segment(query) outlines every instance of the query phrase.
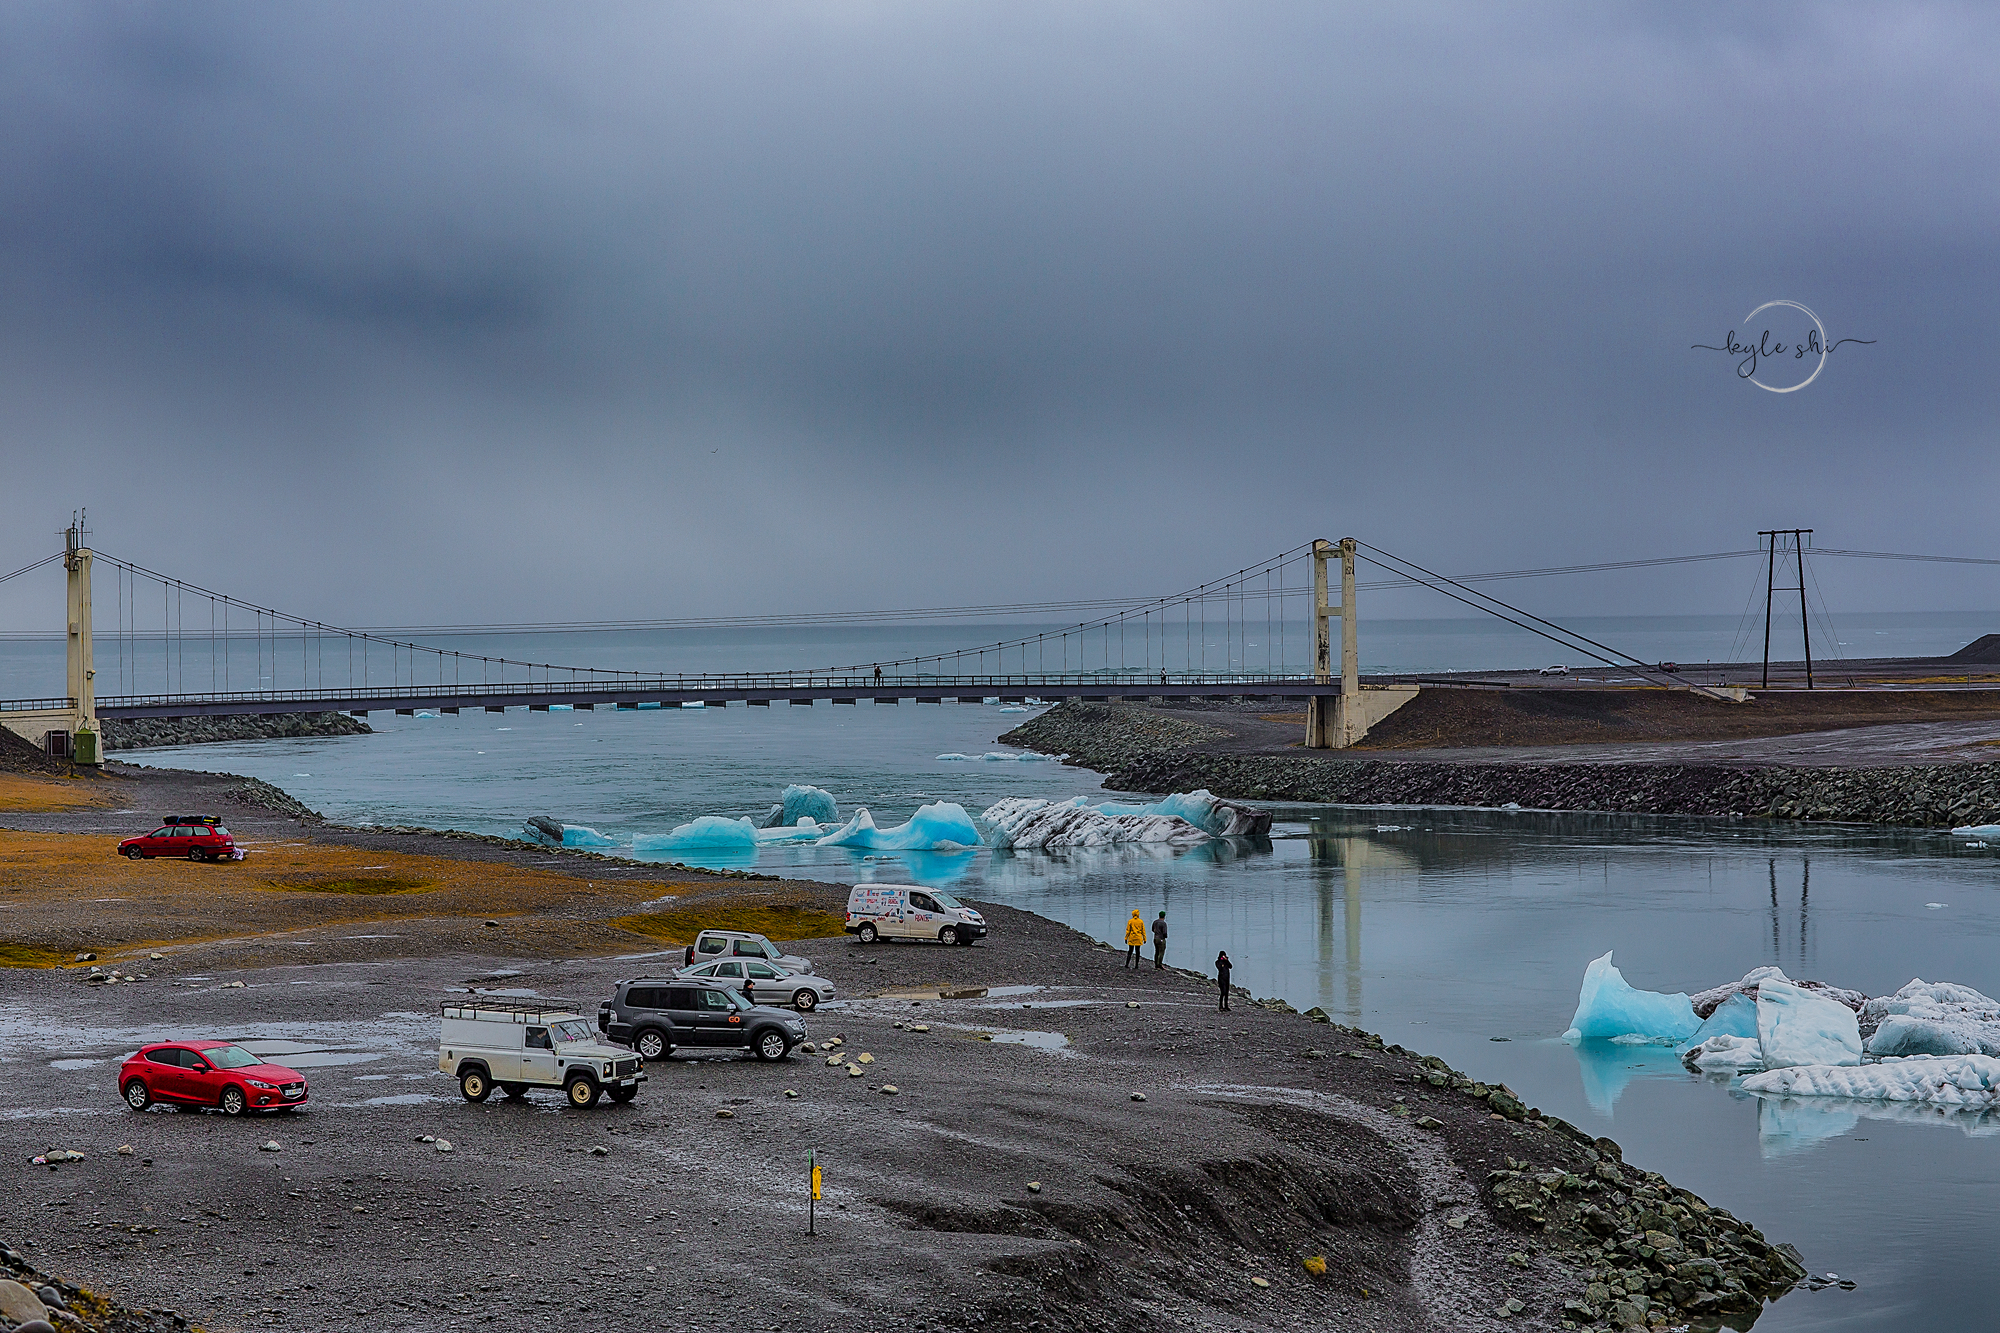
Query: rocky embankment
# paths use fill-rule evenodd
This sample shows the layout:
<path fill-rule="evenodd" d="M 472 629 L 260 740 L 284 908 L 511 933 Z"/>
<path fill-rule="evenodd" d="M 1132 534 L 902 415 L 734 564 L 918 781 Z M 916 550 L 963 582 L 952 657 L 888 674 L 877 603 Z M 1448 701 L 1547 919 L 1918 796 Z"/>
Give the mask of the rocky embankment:
<path fill-rule="evenodd" d="M 124 1307 L 87 1289 L 39 1272 L 25 1255 L 11 1247 L 0 1248 L 0 1272 L 0 1325 L 19 1333 L 55 1333 L 59 1329 L 97 1333 L 188 1333 L 191 1327 L 185 1318 L 171 1310 L 149 1310 Z M 129 1231 L 154 1234 L 159 1227 L 133 1223 Z"/>
<path fill-rule="evenodd" d="M 1108 773 L 1105 786 L 1119 790 L 1167 792 L 1206 788 L 1217 795 L 1240 799 L 1365 804 L 1501 806 L 1713 817 L 1750 817 L 1944 827 L 2000 821 L 2000 763 L 1874 768 L 1747 767 L 1709 764 L 1490 764 L 1376 760 L 1314 755 L 1222 754 L 1203 749 L 1208 728 L 1130 711 L 1113 704 L 1065 703 L 1003 736 L 1004 742 L 1070 757 L 1070 762 Z"/>
<path fill-rule="evenodd" d="M 105 751 L 181 746 L 200 743 L 285 738 L 341 736 L 372 733 L 368 724 L 341 712 L 321 712 L 305 714 L 207 716 L 127 720 L 101 719 L 101 730 Z"/>

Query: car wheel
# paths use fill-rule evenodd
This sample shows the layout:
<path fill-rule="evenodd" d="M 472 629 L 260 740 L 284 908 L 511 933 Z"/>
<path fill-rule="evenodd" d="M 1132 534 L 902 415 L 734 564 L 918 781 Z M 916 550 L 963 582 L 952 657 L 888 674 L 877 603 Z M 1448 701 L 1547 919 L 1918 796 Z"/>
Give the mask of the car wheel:
<path fill-rule="evenodd" d="M 513 1100 L 520 1100 L 526 1096 L 528 1089 L 525 1084 L 511 1082 L 500 1085 L 506 1097 Z"/>
<path fill-rule="evenodd" d="M 585 1110 L 595 1105 L 601 1094 L 600 1086 L 593 1080 L 586 1076 L 579 1076 L 570 1080 L 565 1087 L 565 1093 L 570 1106 Z"/>
<path fill-rule="evenodd" d="M 224 1089 L 220 1097 L 219 1106 L 225 1115 L 234 1117 L 243 1115 L 248 1108 L 247 1099 L 241 1087 L 231 1086 Z"/>
<path fill-rule="evenodd" d="M 135 846 L 124 849 L 122 854 L 128 859 L 142 859 L 144 854 L 141 848 Z"/>
<path fill-rule="evenodd" d="M 199 862 L 204 859 L 204 854 L 201 848 L 190 848 L 187 854 L 187 860 Z"/>
<path fill-rule="evenodd" d="M 474 1067 L 462 1071 L 460 1077 L 461 1094 L 467 1102 L 481 1103 L 490 1095 L 491 1084 L 484 1070 Z"/>
<path fill-rule="evenodd" d="M 150 1091 L 142 1080 L 134 1078 L 127 1083 L 123 1091 L 123 1098 L 132 1111 L 145 1111 L 152 1102 Z"/>
<path fill-rule="evenodd" d="M 637 1095 L 639 1090 L 636 1085 L 629 1087 L 621 1087 L 610 1090 L 609 1095 L 613 1102 L 622 1104 L 631 1102 Z"/>
<path fill-rule="evenodd" d="M 876 927 L 871 924 L 864 924 L 857 929 L 857 936 L 860 942 L 865 945 L 871 945 L 877 942 L 878 934 Z"/>
<path fill-rule="evenodd" d="M 940 943 L 946 945 L 956 945 L 959 940 L 959 934 L 955 927 L 947 925 L 940 929 L 938 937 Z"/>
<path fill-rule="evenodd" d="M 783 1033 L 775 1029 L 766 1029 L 755 1038 L 753 1049 L 758 1059 L 766 1061 L 775 1061 L 783 1058 L 787 1052 L 787 1042 Z"/>
<path fill-rule="evenodd" d="M 816 1009 L 818 1001 L 817 993 L 811 989 L 801 988 L 792 997 L 794 1007 L 803 1012 L 810 1012 Z"/>
<path fill-rule="evenodd" d="M 647 1062 L 666 1059 L 671 1054 L 671 1048 L 664 1034 L 655 1029 L 649 1029 L 640 1033 L 635 1041 L 634 1050 Z"/>

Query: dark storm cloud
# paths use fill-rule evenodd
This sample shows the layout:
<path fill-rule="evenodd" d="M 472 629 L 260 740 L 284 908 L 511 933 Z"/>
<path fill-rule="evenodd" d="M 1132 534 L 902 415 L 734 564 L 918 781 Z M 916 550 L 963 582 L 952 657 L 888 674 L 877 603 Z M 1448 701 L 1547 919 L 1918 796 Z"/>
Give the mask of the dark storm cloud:
<path fill-rule="evenodd" d="M 1002 3 L 616 6 L 16 5 L 0 16 L 0 420 L 25 561 L 74 504 L 90 503 L 102 547 L 328 619 L 436 621 L 958 602 L 1172 590 L 1317 535 L 1354 534 L 1464 571 L 1750 546 L 1757 527 L 1815 525 L 1827 544 L 1990 554 L 1993 193 L 2000 25 L 1981 7 L 1939 5 L 1646 8 Z M 1690 350 L 1779 295 L 1814 306 L 1839 336 L 1874 337 L 1800 395 L 1767 396 Z M 1540 609 L 1732 610 L 1740 593 L 1694 568 L 1533 589 Z M 2000 606 L 1990 578 L 1843 567 L 1853 606 Z"/>

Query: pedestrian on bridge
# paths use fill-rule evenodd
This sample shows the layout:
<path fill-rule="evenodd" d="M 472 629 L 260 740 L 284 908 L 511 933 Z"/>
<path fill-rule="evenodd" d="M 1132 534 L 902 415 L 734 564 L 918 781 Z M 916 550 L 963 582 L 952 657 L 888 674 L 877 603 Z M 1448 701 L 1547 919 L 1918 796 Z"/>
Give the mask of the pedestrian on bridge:
<path fill-rule="evenodd" d="M 1231 973 L 1233 964 L 1225 951 L 1219 951 L 1215 963 L 1219 993 L 1219 1012 L 1230 1012 Z"/>
<path fill-rule="evenodd" d="M 1163 960 L 1168 938 L 1168 926 L 1165 909 L 1161 909 L 1152 924 L 1152 931 L 1154 947 L 1154 968 L 1163 969 L 1164 965 Z"/>
<path fill-rule="evenodd" d="M 1125 939 L 1127 951 L 1124 967 L 1139 968 L 1141 961 L 1141 949 L 1146 939 L 1146 927 L 1139 909 L 1133 909 L 1125 929 Z"/>

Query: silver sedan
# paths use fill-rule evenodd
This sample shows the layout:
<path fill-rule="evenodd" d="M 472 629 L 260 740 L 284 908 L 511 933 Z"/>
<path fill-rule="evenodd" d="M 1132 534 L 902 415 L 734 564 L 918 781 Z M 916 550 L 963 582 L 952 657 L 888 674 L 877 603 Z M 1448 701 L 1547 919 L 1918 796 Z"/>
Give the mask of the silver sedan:
<path fill-rule="evenodd" d="M 765 961 L 752 958 L 723 958 L 676 970 L 675 977 L 708 981 L 740 992 L 746 990 L 757 1004 L 794 1007 L 807 1013 L 835 996 L 833 984 L 818 976 L 786 972 Z"/>

